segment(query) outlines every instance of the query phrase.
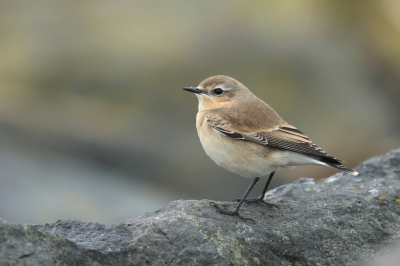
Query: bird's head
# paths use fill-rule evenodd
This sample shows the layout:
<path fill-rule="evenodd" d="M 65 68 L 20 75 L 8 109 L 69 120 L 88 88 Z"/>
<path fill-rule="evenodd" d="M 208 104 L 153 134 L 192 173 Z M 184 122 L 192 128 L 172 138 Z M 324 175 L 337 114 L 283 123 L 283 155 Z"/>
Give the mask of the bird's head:
<path fill-rule="evenodd" d="M 210 77 L 201 82 L 197 87 L 186 87 L 182 89 L 194 93 L 198 97 L 199 101 L 199 110 L 204 110 L 229 107 L 233 105 L 240 100 L 241 101 L 247 98 L 251 98 L 255 97 L 243 84 L 236 80 L 230 77 L 222 75 Z"/>

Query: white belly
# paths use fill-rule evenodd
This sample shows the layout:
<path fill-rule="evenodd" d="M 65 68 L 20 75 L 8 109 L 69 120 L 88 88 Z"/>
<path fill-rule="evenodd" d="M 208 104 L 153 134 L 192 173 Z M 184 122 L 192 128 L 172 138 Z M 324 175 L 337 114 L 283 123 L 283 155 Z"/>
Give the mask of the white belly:
<path fill-rule="evenodd" d="M 248 141 L 231 139 L 220 134 L 210 127 L 206 130 L 201 130 L 202 134 L 199 133 L 200 140 L 204 149 L 208 156 L 220 166 L 231 172 L 238 174 L 244 177 L 252 178 L 266 176 L 282 167 L 290 167 L 311 164 L 324 164 L 308 156 L 293 152 L 260 145 Z"/>

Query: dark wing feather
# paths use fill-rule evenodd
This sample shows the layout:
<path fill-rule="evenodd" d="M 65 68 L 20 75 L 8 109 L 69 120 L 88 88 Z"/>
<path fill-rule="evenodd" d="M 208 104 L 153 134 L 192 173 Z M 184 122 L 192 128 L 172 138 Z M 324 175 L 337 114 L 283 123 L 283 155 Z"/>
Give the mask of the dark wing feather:
<path fill-rule="evenodd" d="M 330 155 L 313 143 L 311 142 L 306 142 L 295 140 L 293 141 L 284 139 L 276 138 L 272 136 L 267 136 L 268 144 L 269 145 L 273 147 L 279 148 L 291 151 L 309 155 L 313 155 L 329 159 L 335 161 L 336 163 L 340 163 L 340 160 Z"/>
<path fill-rule="evenodd" d="M 234 131 L 226 129 L 234 128 L 229 122 L 219 117 L 215 118 L 210 115 L 206 115 L 206 122 L 219 133 L 224 136 L 234 139 L 247 141 L 262 145 L 269 146 L 295 152 L 307 155 L 315 156 L 322 162 L 331 167 L 348 173 L 357 176 L 359 173 L 342 165 L 342 161 L 330 155 L 309 140 L 307 136 L 299 130 L 291 125 L 287 124 L 266 130 L 261 129 L 255 130 L 251 133 L 239 129 Z M 240 133 L 236 131 L 241 131 Z"/>
<path fill-rule="evenodd" d="M 213 128 L 218 132 L 223 135 L 231 138 L 244 140 L 256 143 L 262 145 L 267 145 L 268 143 L 265 137 L 262 136 L 257 134 L 243 134 L 227 130 L 223 128 L 216 126 L 212 125 Z"/>
<path fill-rule="evenodd" d="M 303 133 L 297 129 L 293 128 L 285 127 L 280 127 L 276 130 L 269 132 L 264 132 L 249 134 L 245 134 L 231 131 L 219 126 L 211 125 L 218 132 L 223 135 L 235 139 L 249 141 L 257 144 L 264 145 L 268 145 L 273 147 L 287 150 L 299 153 L 310 155 L 318 156 L 339 164 L 341 161 L 327 153 L 309 140 L 307 136 Z"/>

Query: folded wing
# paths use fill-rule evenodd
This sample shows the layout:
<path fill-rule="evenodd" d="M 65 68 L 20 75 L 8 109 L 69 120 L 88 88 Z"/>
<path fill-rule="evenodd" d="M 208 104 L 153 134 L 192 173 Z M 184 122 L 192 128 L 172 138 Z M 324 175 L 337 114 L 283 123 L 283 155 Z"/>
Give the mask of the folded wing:
<path fill-rule="evenodd" d="M 331 167 L 348 173 L 354 175 L 358 175 L 357 172 L 342 165 L 342 161 L 330 155 L 315 144 L 311 142 L 307 136 L 299 130 L 287 123 L 269 128 L 263 128 L 255 127 L 251 128 L 251 132 L 236 127 L 229 122 L 220 117 L 208 115 L 206 118 L 207 123 L 219 133 L 224 136 L 234 139 L 252 142 L 261 145 L 269 146 L 316 157 L 320 161 Z"/>

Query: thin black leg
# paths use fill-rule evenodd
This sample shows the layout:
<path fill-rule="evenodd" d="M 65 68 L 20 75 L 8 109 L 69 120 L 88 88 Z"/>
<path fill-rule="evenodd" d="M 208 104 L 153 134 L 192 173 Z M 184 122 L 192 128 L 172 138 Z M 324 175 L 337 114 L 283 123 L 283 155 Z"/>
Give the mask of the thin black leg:
<path fill-rule="evenodd" d="M 275 173 L 276 172 L 271 172 L 273 173 L 270 173 L 269 177 L 261 195 L 260 196 L 256 198 L 252 198 L 244 201 L 246 203 L 254 203 L 258 202 L 263 203 L 271 207 L 275 207 L 279 209 L 279 208 L 277 205 L 265 202 L 264 199 L 266 193 L 269 185 Z M 236 199 L 234 201 L 238 202 L 242 199 Z"/>
<path fill-rule="evenodd" d="M 237 206 L 233 211 L 226 210 L 220 207 L 215 203 L 214 202 L 210 202 L 211 206 L 217 209 L 217 212 L 220 213 L 227 214 L 225 215 L 237 216 L 243 220 L 247 221 L 248 220 L 253 221 L 251 222 L 256 223 L 252 219 L 244 217 L 239 214 L 239 210 L 242 205 L 245 201 L 248 195 L 259 180 L 259 177 L 256 177 L 252 182 L 248 189 L 246 191 L 244 195 Z"/>
<path fill-rule="evenodd" d="M 275 173 L 276 172 L 274 172 L 270 173 L 270 174 L 266 184 L 264 188 L 261 196 L 259 196 L 263 199 L 264 198 L 269 185 Z"/>

